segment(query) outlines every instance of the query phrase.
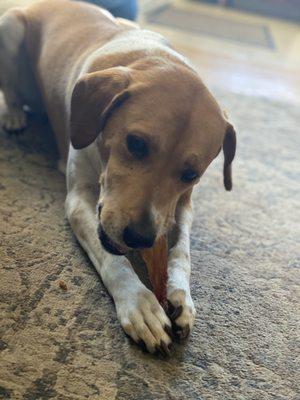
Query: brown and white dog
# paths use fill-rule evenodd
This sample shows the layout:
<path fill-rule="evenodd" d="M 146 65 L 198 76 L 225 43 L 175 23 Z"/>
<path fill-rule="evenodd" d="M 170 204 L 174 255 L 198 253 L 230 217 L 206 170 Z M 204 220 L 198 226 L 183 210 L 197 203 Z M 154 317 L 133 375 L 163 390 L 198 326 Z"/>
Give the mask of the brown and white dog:
<path fill-rule="evenodd" d="M 176 238 L 169 250 L 167 298 L 174 308 L 173 321 L 180 337 L 185 337 L 193 326 L 195 311 L 189 288 L 190 269 L 189 236 L 192 221 L 191 198 L 192 189 L 223 146 L 224 156 L 224 183 L 227 190 L 231 190 L 231 164 L 234 157 L 236 142 L 234 129 L 226 120 L 216 102 L 188 61 L 172 49 L 163 37 L 124 20 L 114 18 L 107 12 L 93 5 L 65 0 L 43 0 L 26 7 L 9 10 L 0 18 L 0 82 L 7 104 L 7 112 L 2 121 L 3 127 L 9 131 L 26 127 L 25 105 L 36 111 L 44 110 L 47 114 L 56 137 L 61 156 L 61 165 L 67 164 L 67 184 L 66 213 L 75 234 L 96 268 L 115 303 L 118 317 L 123 328 L 136 342 L 143 341 L 150 353 L 160 349 L 167 351 L 172 341 L 170 332 L 171 322 L 153 294 L 141 283 L 125 254 L 133 250 L 152 246 L 161 234 L 176 232 Z"/>

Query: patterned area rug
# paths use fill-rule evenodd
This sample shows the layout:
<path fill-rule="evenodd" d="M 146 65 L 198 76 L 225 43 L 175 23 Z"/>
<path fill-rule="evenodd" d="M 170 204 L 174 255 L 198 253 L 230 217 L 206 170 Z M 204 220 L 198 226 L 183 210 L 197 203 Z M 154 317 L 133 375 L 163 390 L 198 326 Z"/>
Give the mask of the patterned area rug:
<path fill-rule="evenodd" d="M 192 254 L 193 270 L 191 280 L 192 293 L 198 313 L 194 331 L 185 345 L 176 345 L 171 359 L 161 359 L 144 353 L 124 335 L 118 323 L 112 302 L 91 264 L 77 243 L 64 216 L 65 183 L 63 177 L 55 168 L 57 154 L 46 121 L 32 119 L 28 130 L 18 137 L 0 133 L 0 258 L 1 262 L 0 383 L 0 399 L 48 399 L 155 400 L 195 399 L 202 400 L 299 400 L 299 384 L 296 354 L 299 349 L 299 312 L 300 230 L 299 137 L 300 113 L 296 106 L 215 90 L 216 96 L 229 112 L 238 132 L 238 150 L 234 170 L 234 190 L 228 194 L 222 187 L 222 159 L 213 162 L 194 194 L 195 218 L 192 235 Z M 61 280 L 65 282 L 67 291 L 58 286 Z"/>
<path fill-rule="evenodd" d="M 173 28 L 187 32 L 191 32 L 195 34 L 203 34 L 220 38 L 223 40 L 227 40 L 267 48 L 274 49 L 274 42 L 271 33 L 266 25 L 241 22 L 239 22 L 229 17 L 225 17 L 221 15 L 215 16 L 200 12 L 190 11 L 171 5 L 164 5 L 146 14 L 146 20 L 150 23 Z"/>

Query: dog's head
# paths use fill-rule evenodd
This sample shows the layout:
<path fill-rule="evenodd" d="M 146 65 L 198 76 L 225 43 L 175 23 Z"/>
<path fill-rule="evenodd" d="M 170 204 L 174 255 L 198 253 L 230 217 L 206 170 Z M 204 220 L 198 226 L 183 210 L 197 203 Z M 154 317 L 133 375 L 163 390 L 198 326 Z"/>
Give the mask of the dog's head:
<path fill-rule="evenodd" d="M 99 202 L 99 236 L 105 248 L 113 254 L 122 254 L 132 248 L 152 247 L 156 237 L 165 233 L 173 224 L 176 207 L 181 198 L 197 183 L 208 166 L 223 147 L 224 157 L 224 185 L 227 190 L 231 190 L 231 165 L 235 152 L 235 133 L 233 128 L 226 120 L 216 102 L 195 72 L 182 65 L 169 63 L 151 62 L 137 64 L 130 67 L 117 67 L 84 75 L 77 83 L 73 91 L 71 106 L 71 141 L 74 148 L 81 149 L 89 145 L 97 138 L 103 164 L 103 169 L 100 177 L 101 191 Z"/>

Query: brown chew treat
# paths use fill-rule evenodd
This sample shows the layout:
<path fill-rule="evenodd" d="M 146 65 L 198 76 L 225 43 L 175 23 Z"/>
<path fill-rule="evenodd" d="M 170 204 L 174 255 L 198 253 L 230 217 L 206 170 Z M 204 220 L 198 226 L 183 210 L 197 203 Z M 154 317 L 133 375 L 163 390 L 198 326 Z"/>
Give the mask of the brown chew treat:
<path fill-rule="evenodd" d="M 167 306 L 167 280 L 168 278 L 167 273 L 168 249 L 167 244 L 167 240 L 166 236 L 161 236 L 155 243 L 153 247 L 148 249 L 144 249 L 140 251 L 142 257 L 146 264 L 150 281 L 152 285 L 154 293 L 162 306 L 165 307 Z"/>

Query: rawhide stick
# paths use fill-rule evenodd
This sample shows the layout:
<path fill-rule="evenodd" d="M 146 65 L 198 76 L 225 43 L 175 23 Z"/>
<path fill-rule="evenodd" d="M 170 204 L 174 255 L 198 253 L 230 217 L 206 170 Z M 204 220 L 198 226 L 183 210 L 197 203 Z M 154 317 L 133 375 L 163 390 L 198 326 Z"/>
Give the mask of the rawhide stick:
<path fill-rule="evenodd" d="M 167 239 L 165 235 L 157 239 L 152 248 L 144 249 L 140 251 L 142 257 L 147 267 L 149 278 L 153 288 L 153 291 L 158 300 L 163 307 L 167 307 L 167 281 L 168 277 L 167 273 L 168 257 L 168 250 Z"/>

